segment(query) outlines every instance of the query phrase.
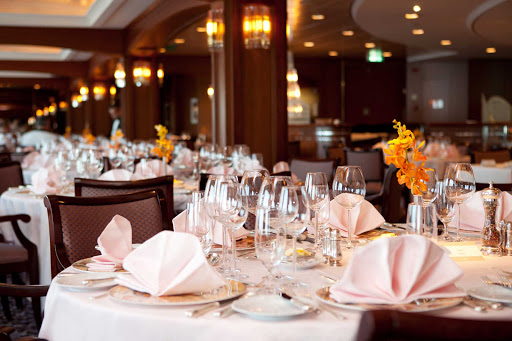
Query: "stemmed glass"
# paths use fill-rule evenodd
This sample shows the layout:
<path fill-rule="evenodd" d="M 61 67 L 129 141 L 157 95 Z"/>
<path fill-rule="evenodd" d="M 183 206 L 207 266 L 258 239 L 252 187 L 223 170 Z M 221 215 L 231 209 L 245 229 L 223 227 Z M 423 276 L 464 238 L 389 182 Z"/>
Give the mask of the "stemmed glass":
<path fill-rule="evenodd" d="M 322 247 L 321 244 L 321 238 L 319 228 L 319 223 L 318 218 L 320 209 L 329 204 L 329 190 L 326 173 L 321 172 L 310 172 L 306 174 L 305 187 L 307 194 L 309 207 L 314 211 L 315 246 L 315 251 L 320 251 Z"/>
<path fill-rule="evenodd" d="M 357 166 L 339 166 L 336 171 L 333 183 L 333 193 L 336 202 L 348 211 L 348 222 L 347 226 L 348 234 L 348 242 L 346 246 L 347 249 L 351 249 L 354 247 L 352 243 L 351 212 L 352 209 L 360 204 L 364 199 L 366 192 L 366 187 L 365 182 L 361 168 Z"/>
<path fill-rule="evenodd" d="M 457 234 L 455 240 L 458 242 L 463 240 L 460 235 L 460 208 L 461 204 L 468 200 L 475 193 L 476 187 L 473 171 L 471 165 L 467 163 L 454 163 L 448 165 L 445 172 L 444 181 L 446 193 L 446 196 L 457 204 L 458 211 Z"/>
<path fill-rule="evenodd" d="M 292 267 L 292 278 L 294 279 L 296 275 L 297 256 L 296 239 L 305 230 L 310 219 L 310 210 L 307 204 L 308 200 L 306 191 L 304 187 L 287 186 L 282 189 L 280 197 L 278 213 L 281 223 L 283 226 L 286 233 L 292 237 L 293 258 Z"/>
<path fill-rule="evenodd" d="M 263 181 L 265 178 L 270 176 L 268 170 L 246 170 L 243 174 L 241 182 L 242 195 L 246 198 L 247 208 L 251 214 L 255 214 L 257 206 L 258 198 Z"/>
<path fill-rule="evenodd" d="M 435 203 L 436 207 L 436 212 L 437 216 L 443 224 L 444 229 L 442 235 L 437 238 L 444 241 L 448 241 L 452 240 L 448 233 L 447 224 L 452 221 L 455 214 L 455 206 L 454 202 L 447 197 L 446 193 L 446 189 L 445 185 L 443 181 L 439 181 L 437 184 L 437 198 Z"/>
<path fill-rule="evenodd" d="M 114 169 L 115 169 L 119 168 L 122 162 L 122 158 L 120 154 L 120 151 L 118 151 L 114 149 L 109 149 L 109 153 L 108 156 L 111 164 Z"/>
<path fill-rule="evenodd" d="M 434 169 L 430 169 L 425 171 L 429 178 L 428 181 L 422 180 L 421 181 L 425 184 L 427 189 L 422 193 L 422 198 L 423 206 L 425 207 L 429 205 L 435 201 L 437 195 L 436 188 L 438 180 L 436 172 Z"/>
<path fill-rule="evenodd" d="M 194 201 L 196 202 L 187 203 L 186 214 L 187 221 L 186 222 L 186 231 L 196 236 L 199 240 L 205 255 L 209 252 L 212 246 L 213 242 L 213 232 L 210 224 L 206 221 L 208 218 L 204 211 L 205 210 L 203 201 Z"/>

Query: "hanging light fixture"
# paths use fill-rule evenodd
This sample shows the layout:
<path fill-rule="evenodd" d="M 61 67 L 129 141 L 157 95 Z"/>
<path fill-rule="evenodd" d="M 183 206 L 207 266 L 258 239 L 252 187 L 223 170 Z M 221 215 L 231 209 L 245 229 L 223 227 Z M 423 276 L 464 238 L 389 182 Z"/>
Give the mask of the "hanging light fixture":
<path fill-rule="evenodd" d="M 160 88 L 163 84 L 164 76 L 164 72 L 162 63 L 160 63 L 157 72 L 157 74 L 158 81 Z"/>
<path fill-rule="evenodd" d="M 106 87 L 102 84 L 98 84 L 93 87 L 94 100 L 95 99 L 96 101 L 100 101 L 104 99 L 106 92 Z"/>
<path fill-rule="evenodd" d="M 141 87 L 142 85 L 146 86 L 149 85 L 150 81 L 151 73 L 150 63 L 146 61 L 137 61 L 135 62 L 134 63 L 133 72 L 134 82 L 137 87 Z"/>
<path fill-rule="evenodd" d="M 289 50 L 288 55 L 288 60 L 287 83 L 287 92 L 288 106 L 287 104 L 288 117 L 293 119 L 295 117 L 301 114 L 303 110 L 302 104 L 300 98 L 301 94 L 300 89 L 298 82 L 298 76 L 296 68 L 294 67 L 293 56 Z"/>
<path fill-rule="evenodd" d="M 223 12 L 223 8 L 212 8 L 208 13 L 208 17 L 206 27 L 207 39 L 209 50 L 213 52 L 216 51 L 222 50 L 223 46 L 224 31 Z"/>
<path fill-rule="evenodd" d="M 80 102 L 78 100 L 78 94 L 74 93 L 76 94 L 72 94 L 71 99 L 71 105 L 73 108 L 77 108 L 79 106 Z"/>
<path fill-rule="evenodd" d="M 260 4 L 248 4 L 244 6 L 243 27 L 244 44 L 247 49 L 252 49 L 259 48 L 268 49 L 270 45 L 271 24 L 270 17 L 270 9 L 268 6 Z"/>
<path fill-rule="evenodd" d="M 81 97 L 82 101 L 84 101 L 84 102 L 88 100 L 88 97 L 89 91 L 88 87 L 84 86 L 81 86 L 79 90 Z"/>
<path fill-rule="evenodd" d="M 117 88 L 113 85 L 112 84 L 109 90 L 110 95 L 114 98 L 117 93 Z"/>
<path fill-rule="evenodd" d="M 126 84 L 126 79 L 125 81 L 126 75 L 124 65 L 122 60 L 120 60 L 116 65 L 116 69 L 114 73 L 115 82 L 117 87 L 120 88 L 124 88 Z"/>

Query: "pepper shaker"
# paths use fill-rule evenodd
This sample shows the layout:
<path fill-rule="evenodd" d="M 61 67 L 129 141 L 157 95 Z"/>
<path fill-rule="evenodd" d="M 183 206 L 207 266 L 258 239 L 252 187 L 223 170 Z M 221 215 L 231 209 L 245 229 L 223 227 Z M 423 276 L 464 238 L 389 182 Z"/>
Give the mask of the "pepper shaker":
<path fill-rule="evenodd" d="M 341 263 L 342 259 L 342 237 L 340 231 L 337 229 L 333 229 L 331 233 L 330 242 L 330 250 L 329 265 L 331 266 L 338 267 L 343 265 Z"/>
<path fill-rule="evenodd" d="M 502 235 L 496 223 L 496 213 L 500 197 L 501 199 L 501 190 L 493 187 L 493 182 L 491 182 L 488 188 L 482 191 L 483 202 L 485 213 L 485 220 L 481 235 L 481 252 L 486 255 L 497 255 L 501 256 Z"/>
<path fill-rule="evenodd" d="M 503 240 L 502 245 L 503 255 L 507 256 L 511 256 L 512 254 L 512 222 L 507 222 L 505 225 L 504 229 L 502 231 Z"/>
<path fill-rule="evenodd" d="M 330 244 L 331 228 L 327 228 L 324 232 L 323 238 L 322 241 L 322 254 L 324 258 L 323 264 L 329 264 L 330 252 Z"/>

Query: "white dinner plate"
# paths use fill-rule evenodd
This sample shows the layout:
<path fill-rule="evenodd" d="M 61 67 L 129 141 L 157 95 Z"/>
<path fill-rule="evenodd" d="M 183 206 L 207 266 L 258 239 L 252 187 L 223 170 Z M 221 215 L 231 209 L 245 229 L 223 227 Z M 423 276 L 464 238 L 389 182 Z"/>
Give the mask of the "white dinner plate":
<path fill-rule="evenodd" d="M 304 314 L 306 311 L 293 304 L 288 300 L 277 295 L 255 295 L 249 297 L 237 300 L 232 303 L 232 309 L 237 312 L 246 315 L 251 318 L 263 320 L 280 320 L 287 319 Z"/>
<path fill-rule="evenodd" d="M 329 292 L 330 286 L 319 289 L 315 292 L 315 296 L 320 302 L 339 308 L 361 311 L 386 309 L 407 312 L 425 312 L 439 310 L 453 307 L 458 305 L 462 302 L 463 298 L 461 297 L 435 298 L 432 302 L 427 302 L 419 305 L 413 302 L 404 304 L 357 304 L 341 303 L 336 301 L 330 297 Z"/>
<path fill-rule="evenodd" d="M 76 270 L 81 272 L 92 273 L 111 273 L 109 274 L 116 273 L 122 273 L 122 272 L 126 273 L 127 271 L 121 268 L 116 269 L 109 271 L 98 271 L 90 270 L 87 266 L 87 264 L 93 262 L 92 258 L 93 257 L 80 260 L 72 264 L 72 267 Z"/>
<path fill-rule="evenodd" d="M 508 303 L 512 304 L 512 289 L 509 289 L 494 285 L 485 285 L 469 290 L 468 293 L 469 295 L 478 299 L 486 300 L 495 302 Z"/>
<path fill-rule="evenodd" d="M 56 279 L 57 284 L 64 287 L 77 290 L 94 290 L 106 288 L 111 287 L 116 285 L 115 280 L 115 276 L 111 273 L 78 273 L 76 274 L 64 274 Z M 108 278 L 112 280 L 99 281 L 95 283 L 93 280 L 92 284 L 86 285 L 82 284 L 84 280 L 98 279 L 102 279 L 104 278 Z"/>
<path fill-rule="evenodd" d="M 307 257 L 309 258 L 304 258 L 302 259 L 298 258 L 297 261 L 297 265 L 296 269 L 300 270 L 309 269 L 314 267 L 321 263 L 322 262 L 318 259 L 314 257 Z M 280 267 L 287 269 L 292 269 L 292 260 L 288 260 L 288 256 L 286 259 L 281 262 Z"/>

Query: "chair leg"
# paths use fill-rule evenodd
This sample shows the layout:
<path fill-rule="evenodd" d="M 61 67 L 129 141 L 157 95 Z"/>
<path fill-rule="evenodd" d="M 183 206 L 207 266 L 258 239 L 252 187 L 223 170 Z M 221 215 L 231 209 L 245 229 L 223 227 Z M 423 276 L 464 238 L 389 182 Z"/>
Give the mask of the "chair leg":
<path fill-rule="evenodd" d="M 10 310 L 9 301 L 7 296 L 1 296 L 0 300 L 4 314 L 6 319 L 10 321 L 12 320 L 12 315 Z M 5 283 L 7 283 L 7 279 L 5 274 L 0 274 L 0 282 Z"/>
<path fill-rule="evenodd" d="M 12 276 L 12 280 L 13 284 L 16 284 L 22 285 L 26 284 L 22 281 L 19 273 L 13 273 Z M 23 309 L 24 305 L 23 304 L 23 298 L 21 297 L 15 297 L 16 306 L 19 310 Z"/>
<path fill-rule="evenodd" d="M 32 305 L 34 317 L 36 322 L 36 324 L 40 330 L 40 328 L 42 323 L 41 302 L 41 301 L 40 297 L 32 297 L 31 302 L 32 300 Z"/>

